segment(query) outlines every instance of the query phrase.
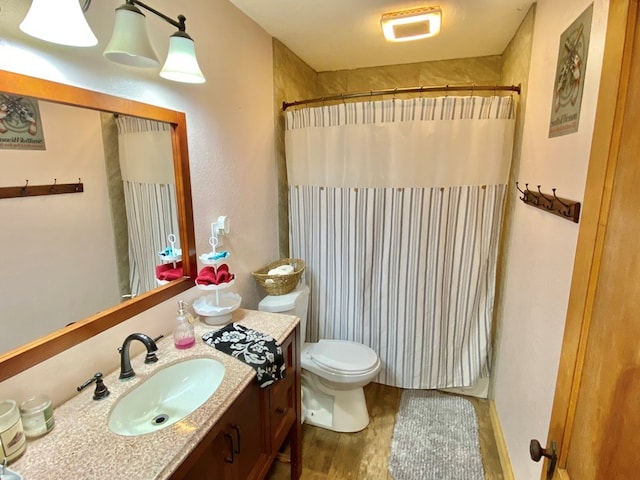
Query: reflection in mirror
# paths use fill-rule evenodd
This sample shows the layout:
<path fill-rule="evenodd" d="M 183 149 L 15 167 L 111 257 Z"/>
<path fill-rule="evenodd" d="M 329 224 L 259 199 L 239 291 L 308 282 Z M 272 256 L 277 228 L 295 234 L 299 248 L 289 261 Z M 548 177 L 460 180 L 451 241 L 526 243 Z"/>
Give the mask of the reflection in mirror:
<path fill-rule="evenodd" d="M 81 193 L 7 198 L 0 198 L 0 221 L 3 226 L 0 245 L 4 253 L 3 262 L 4 285 L 0 292 L 0 381 L 7 378 L 192 287 L 196 268 L 185 117 L 183 113 L 99 93 L 7 72 L 0 71 L 0 92 L 37 99 L 45 150 L 2 149 L 3 174 L 0 187 L 23 185 L 29 179 L 29 185 L 82 182 L 84 189 Z M 157 281 L 158 265 L 181 268 L 180 275 Z M 169 245 L 182 250 L 182 258 L 162 256 Z"/>
<path fill-rule="evenodd" d="M 102 113 L 105 146 L 105 156 L 108 174 L 107 178 L 116 245 L 116 257 L 120 287 L 120 293 L 123 298 L 132 298 L 155 288 L 159 285 L 182 277 L 176 205 L 176 195 L 171 144 L 171 128 L 168 124 L 152 120 Z M 117 135 L 107 134 L 112 131 L 113 122 L 117 128 Z M 166 265 L 171 271 L 161 267 Z"/>
<path fill-rule="evenodd" d="M 0 224 L 13 227 L 5 230 L 1 243 L 2 249 L 13 253 L 4 260 L 3 274 L 12 280 L 0 293 L 0 328 L 12 335 L 0 335 L 0 352 L 5 352 L 143 293 L 156 288 L 155 265 L 161 262 L 157 253 L 164 248 L 169 234 L 179 234 L 171 140 L 171 126 L 167 123 L 102 112 L 28 98 L 1 94 L 5 105 L 13 98 L 27 104 L 38 125 L 38 134 L 43 140 L 44 149 L 23 149 L 18 141 L 1 151 L 4 164 L 3 182 L 17 183 L 28 180 L 37 183 L 82 179 L 84 187 L 80 195 L 59 195 L 6 199 L 0 203 Z M 3 138 L 28 139 L 34 136 L 21 127 L 21 122 L 9 116 L 5 117 Z"/>

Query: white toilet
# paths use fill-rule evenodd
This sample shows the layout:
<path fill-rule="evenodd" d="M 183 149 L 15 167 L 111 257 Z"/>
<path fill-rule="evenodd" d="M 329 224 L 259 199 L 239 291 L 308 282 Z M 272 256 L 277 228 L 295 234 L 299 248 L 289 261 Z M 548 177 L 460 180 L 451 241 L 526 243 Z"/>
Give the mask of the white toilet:
<path fill-rule="evenodd" d="M 321 340 L 317 343 L 305 343 L 309 290 L 308 286 L 300 284 L 293 292 L 283 295 L 265 297 L 259 304 L 259 310 L 296 316 L 300 318 L 300 330 L 302 342 L 301 355 L 303 407 L 303 419 L 306 423 L 339 432 L 355 432 L 363 429 L 370 423 L 363 388 L 375 378 L 381 367 L 380 361 L 375 351 L 365 345 L 349 341 L 333 340 Z"/>

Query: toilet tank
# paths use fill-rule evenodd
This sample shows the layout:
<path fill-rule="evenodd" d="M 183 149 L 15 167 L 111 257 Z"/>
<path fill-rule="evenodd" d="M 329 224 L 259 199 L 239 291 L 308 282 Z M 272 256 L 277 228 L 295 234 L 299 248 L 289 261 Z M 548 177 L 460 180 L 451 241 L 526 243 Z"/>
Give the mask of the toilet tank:
<path fill-rule="evenodd" d="M 297 316 L 300 320 L 300 331 L 302 344 L 305 342 L 307 318 L 309 295 L 309 287 L 303 284 L 299 284 L 292 292 L 282 295 L 273 295 L 263 298 L 259 303 L 258 310 L 274 313 L 278 313 Z"/>

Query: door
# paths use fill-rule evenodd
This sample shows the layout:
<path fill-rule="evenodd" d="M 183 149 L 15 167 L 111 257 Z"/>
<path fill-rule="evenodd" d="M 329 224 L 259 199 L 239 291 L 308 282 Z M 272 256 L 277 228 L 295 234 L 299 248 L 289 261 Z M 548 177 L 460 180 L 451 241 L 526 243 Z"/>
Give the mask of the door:
<path fill-rule="evenodd" d="M 547 444 L 547 453 L 551 454 L 552 444 L 557 445 L 558 460 L 554 480 L 623 480 L 639 478 L 640 472 L 640 377 L 640 132 L 640 90 L 637 85 L 640 74 L 640 32 L 638 14 L 638 0 L 611 0 L 603 69 L 584 205 L 577 250 L 557 386 Z M 541 478 L 546 479 L 550 462 L 546 459 Z"/>

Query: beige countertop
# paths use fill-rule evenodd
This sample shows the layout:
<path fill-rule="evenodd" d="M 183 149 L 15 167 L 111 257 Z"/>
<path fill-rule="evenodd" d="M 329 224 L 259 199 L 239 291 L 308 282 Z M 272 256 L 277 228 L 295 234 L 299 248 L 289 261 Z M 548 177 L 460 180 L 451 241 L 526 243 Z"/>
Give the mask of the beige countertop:
<path fill-rule="evenodd" d="M 119 369 L 104 376 L 104 381 L 111 393 L 107 398 L 98 401 L 92 400 L 94 385 L 90 386 L 54 410 L 55 428 L 40 439 L 28 440 L 25 454 L 10 465 L 11 469 L 21 474 L 25 480 L 55 480 L 76 479 L 91 480 L 124 478 L 131 480 L 167 479 L 185 459 L 207 432 L 214 425 L 243 389 L 255 376 L 255 370 L 238 360 L 218 351 L 201 340 L 202 334 L 222 327 L 208 325 L 199 321 L 195 323 L 196 345 L 188 350 L 176 350 L 170 336 L 159 341 L 157 354 L 159 361 L 151 365 L 144 364 L 144 352 L 132 358 L 132 366 L 137 376 L 124 382 L 118 379 Z M 196 357 L 212 357 L 225 365 L 225 375 L 219 388 L 204 404 L 182 420 L 156 432 L 130 437 L 121 436 L 110 431 L 108 427 L 108 417 L 115 404 L 123 395 L 161 368 L 185 359 Z M 297 325 L 297 319 L 291 316 L 239 309 L 233 312 L 232 320 L 252 329 L 269 334 L 281 343 Z"/>

